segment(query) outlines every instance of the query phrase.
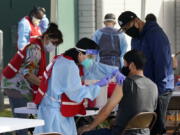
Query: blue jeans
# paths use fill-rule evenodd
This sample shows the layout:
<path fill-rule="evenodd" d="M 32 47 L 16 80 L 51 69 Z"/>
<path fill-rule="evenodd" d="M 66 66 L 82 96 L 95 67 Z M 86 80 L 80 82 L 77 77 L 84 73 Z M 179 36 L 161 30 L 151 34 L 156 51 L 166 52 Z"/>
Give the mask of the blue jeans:
<path fill-rule="evenodd" d="M 95 130 L 87 132 L 86 132 L 82 135 L 111 135 L 111 129 L 103 128 L 101 129 Z"/>
<path fill-rule="evenodd" d="M 27 106 L 27 102 L 28 102 L 26 98 L 22 97 L 21 98 L 17 98 L 9 97 L 9 100 L 12 111 L 13 117 L 20 118 L 26 118 L 29 116 L 25 114 L 20 114 L 14 113 L 14 108 Z M 16 131 L 16 135 L 28 135 L 28 130 L 26 129 L 22 130 L 20 130 Z"/>
<path fill-rule="evenodd" d="M 164 93 L 164 94 L 159 96 L 158 99 L 158 101 L 157 108 L 155 112 L 157 113 L 157 119 L 154 126 L 153 127 L 151 131 L 151 135 L 155 135 L 158 134 L 162 135 L 162 134 L 166 133 L 165 120 L 165 118 L 169 102 L 171 98 L 172 94 L 172 92 L 166 92 L 168 93 Z"/>

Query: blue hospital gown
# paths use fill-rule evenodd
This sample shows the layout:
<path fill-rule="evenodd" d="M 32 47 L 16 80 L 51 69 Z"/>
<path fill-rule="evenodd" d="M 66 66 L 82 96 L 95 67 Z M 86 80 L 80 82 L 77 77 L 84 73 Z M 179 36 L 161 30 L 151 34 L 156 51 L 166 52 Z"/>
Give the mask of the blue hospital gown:
<path fill-rule="evenodd" d="M 36 127 L 34 133 L 34 134 L 50 132 L 56 132 L 60 133 L 64 135 L 77 135 L 76 127 L 74 119 L 74 117 L 64 117 L 60 112 L 60 103 L 56 101 L 53 101 L 49 98 L 52 97 L 57 100 L 61 99 L 61 94 L 64 93 L 72 100 L 77 102 L 81 102 L 84 98 L 88 98 L 92 100 L 93 100 L 97 97 L 100 92 L 100 87 L 96 85 L 84 86 L 81 83 L 81 79 L 79 75 L 79 70 L 77 66 L 74 61 L 70 60 L 67 59 L 62 56 L 60 56 L 56 61 L 53 67 L 52 74 L 50 78 L 48 83 L 48 87 L 47 96 L 44 97 L 40 105 L 39 104 L 38 115 L 38 119 L 42 119 L 46 122 L 44 126 Z"/>
<path fill-rule="evenodd" d="M 47 28 L 48 28 L 49 22 L 48 17 L 47 19 L 46 15 L 44 15 L 40 22 L 39 26 L 41 30 L 42 33 L 46 32 Z"/>
<path fill-rule="evenodd" d="M 23 48 L 28 44 L 29 44 L 30 34 L 31 28 L 27 19 L 25 17 L 21 19 L 21 20 L 18 24 L 18 40 L 17 45 L 18 43 L 18 48 L 19 50 Z"/>
<path fill-rule="evenodd" d="M 118 67 L 116 66 L 112 66 L 98 62 L 99 61 L 94 60 L 92 66 L 88 68 L 89 69 L 84 68 L 84 78 L 82 79 L 87 80 L 100 80 L 109 74 L 111 74 L 113 71 L 118 69 Z"/>

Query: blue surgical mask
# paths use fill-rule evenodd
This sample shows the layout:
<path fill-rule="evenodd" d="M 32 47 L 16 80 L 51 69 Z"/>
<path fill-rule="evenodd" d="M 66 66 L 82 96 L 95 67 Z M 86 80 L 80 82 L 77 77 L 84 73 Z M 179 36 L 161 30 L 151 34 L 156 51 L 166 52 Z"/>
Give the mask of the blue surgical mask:
<path fill-rule="evenodd" d="M 90 66 L 91 68 L 91 66 L 93 62 L 93 60 L 88 58 L 87 58 L 81 62 L 81 66 L 82 64 L 84 68 L 88 69 Z"/>

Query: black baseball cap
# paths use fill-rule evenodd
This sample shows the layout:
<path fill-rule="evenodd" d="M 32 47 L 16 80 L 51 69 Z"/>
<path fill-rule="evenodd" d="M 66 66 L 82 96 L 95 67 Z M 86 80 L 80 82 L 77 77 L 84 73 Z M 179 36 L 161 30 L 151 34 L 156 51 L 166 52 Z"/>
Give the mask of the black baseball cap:
<path fill-rule="evenodd" d="M 122 27 L 124 26 L 138 16 L 134 13 L 130 11 L 124 11 L 126 12 L 122 12 L 118 18 L 118 22 L 121 28 Z"/>

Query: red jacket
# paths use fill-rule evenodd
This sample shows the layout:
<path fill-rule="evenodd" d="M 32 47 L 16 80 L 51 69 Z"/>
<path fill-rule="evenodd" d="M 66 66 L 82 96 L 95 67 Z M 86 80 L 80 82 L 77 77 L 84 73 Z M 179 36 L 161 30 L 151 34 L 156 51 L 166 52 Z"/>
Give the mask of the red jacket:
<path fill-rule="evenodd" d="M 84 105 L 84 101 L 80 102 L 82 103 L 77 103 L 71 100 L 63 93 L 61 96 L 61 101 L 59 101 L 61 105 L 60 110 L 63 116 L 67 117 L 71 117 L 76 115 L 79 114 L 85 115 L 86 113 L 86 111 Z M 45 95 L 46 95 L 47 90 L 48 86 L 48 80 L 51 76 L 53 66 L 57 58 L 62 56 L 70 60 L 72 60 L 72 58 L 68 57 L 68 56 L 59 55 L 57 56 L 55 56 L 52 61 L 46 69 L 43 74 L 42 79 L 40 84 L 40 88 L 39 86 L 38 91 L 36 95 L 35 100 L 34 99 L 35 104 L 40 104 L 40 103 Z M 52 100 L 56 100 L 52 97 L 51 98 Z"/>
<path fill-rule="evenodd" d="M 40 46 L 41 50 L 41 58 L 40 62 L 39 71 L 37 75 L 38 76 L 42 76 L 43 73 L 45 69 L 46 65 L 46 58 L 43 46 L 40 40 L 41 39 L 34 39 L 30 44 L 25 47 L 21 50 L 18 50 L 14 57 L 12 58 L 8 64 L 3 70 L 2 72 L 3 76 L 7 78 L 8 79 L 10 79 L 14 77 L 18 72 L 26 57 L 26 51 L 28 47 L 32 44 L 35 44 Z M 34 85 L 32 85 L 32 89 L 35 91 L 33 92 L 37 91 L 38 86 Z"/>

